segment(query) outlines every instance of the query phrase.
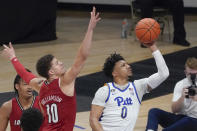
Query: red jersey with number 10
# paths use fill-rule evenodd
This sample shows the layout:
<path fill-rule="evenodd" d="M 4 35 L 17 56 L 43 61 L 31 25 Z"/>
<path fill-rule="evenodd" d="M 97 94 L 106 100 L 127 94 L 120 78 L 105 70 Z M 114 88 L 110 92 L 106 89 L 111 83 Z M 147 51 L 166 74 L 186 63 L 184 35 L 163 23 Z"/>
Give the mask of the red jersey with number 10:
<path fill-rule="evenodd" d="M 59 83 L 59 79 L 55 79 L 50 83 L 49 84 L 45 81 L 42 86 L 39 93 L 40 97 L 40 102 L 44 112 L 44 115 L 45 119 L 43 125 L 43 131 L 73 131 L 74 123 L 75 123 L 76 111 L 76 95 L 74 92 L 74 96 L 68 96 L 63 93 L 60 88 Z"/>

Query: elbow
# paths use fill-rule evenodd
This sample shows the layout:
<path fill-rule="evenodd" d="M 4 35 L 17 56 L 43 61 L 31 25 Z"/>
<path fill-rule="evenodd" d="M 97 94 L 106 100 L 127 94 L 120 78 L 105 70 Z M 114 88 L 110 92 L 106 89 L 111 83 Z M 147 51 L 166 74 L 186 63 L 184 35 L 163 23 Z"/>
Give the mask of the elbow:
<path fill-rule="evenodd" d="M 159 72 L 160 75 L 163 79 L 164 80 L 168 78 L 169 76 L 169 69 L 168 68 L 164 70 L 160 73 Z"/>
<path fill-rule="evenodd" d="M 80 53 L 79 53 L 81 58 L 84 60 L 86 60 L 90 53 L 87 49 L 81 48 Z"/>
<path fill-rule="evenodd" d="M 170 74 L 169 71 L 168 67 L 165 67 L 168 69 L 165 70 L 165 74 L 166 78 L 169 77 Z"/>
<path fill-rule="evenodd" d="M 169 77 L 169 70 L 167 69 L 164 73 L 163 77 L 166 79 Z"/>
<path fill-rule="evenodd" d="M 80 55 L 82 61 L 86 61 L 87 57 L 88 59 L 89 54 L 87 53 L 81 53 L 81 57 Z"/>
<path fill-rule="evenodd" d="M 169 69 L 166 64 L 166 67 L 164 71 L 164 73 L 167 79 L 167 77 L 168 77 L 170 73 L 169 74 Z"/>
<path fill-rule="evenodd" d="M 99 119 L 96 117 L 90 115 L 89 120 L 89 124 L 92 129 L 95 130 L 99 128 Z"/>
<path fill-rule="evenodd" d="M 90 115 L 89 119 L 89 123 L 92 128 L 95 122 L 95 118 Z"/>

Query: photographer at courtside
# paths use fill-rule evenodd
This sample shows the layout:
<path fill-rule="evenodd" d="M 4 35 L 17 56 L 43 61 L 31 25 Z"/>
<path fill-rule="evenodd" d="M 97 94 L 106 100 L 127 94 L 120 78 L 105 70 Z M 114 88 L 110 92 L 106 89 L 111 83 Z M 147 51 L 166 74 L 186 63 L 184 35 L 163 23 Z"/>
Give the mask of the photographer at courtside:
<path fill-rule="evenodd" d="M 153 108 L 149 111 L 147 124 L 146 129 L 146 131 L 157 131 L 158 129 L 158 124 L 159 124 L 163 127 L 163 131 L 197 131 L 197 59 L 193 57 L 190 58 L 188 58 L 185 64 L 185 72 L 186 78 L 183 79 L 177 82 L 175 87 L 174 90 L 171 109 L 172 108 L 173 113 L 167 112 L 157 108 Z"/>

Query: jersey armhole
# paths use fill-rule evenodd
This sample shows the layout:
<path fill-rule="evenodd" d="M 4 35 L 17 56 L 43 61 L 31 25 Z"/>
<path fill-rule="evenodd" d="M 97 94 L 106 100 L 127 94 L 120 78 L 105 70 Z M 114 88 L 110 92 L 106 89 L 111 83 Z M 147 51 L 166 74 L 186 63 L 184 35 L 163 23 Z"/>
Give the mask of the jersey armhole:
<path fill-rule="evenodd" d="M 141 100 L 140 102 L 138 95 L 134 82 L 132 82 L 132 84 L 134 88 L 136 95 L 136 96 L 138 100 L 139 104 L 141 104 Z"/>
<path fill-rule="evenodd" d="M 110 94 L 110 87 L 108 83 L 107 82 L 107 86 L 109 90 L 108 92 L 108 96 L 106 100 L 105 101 L 106 104 L 108 100 L 109 100 Z"/>

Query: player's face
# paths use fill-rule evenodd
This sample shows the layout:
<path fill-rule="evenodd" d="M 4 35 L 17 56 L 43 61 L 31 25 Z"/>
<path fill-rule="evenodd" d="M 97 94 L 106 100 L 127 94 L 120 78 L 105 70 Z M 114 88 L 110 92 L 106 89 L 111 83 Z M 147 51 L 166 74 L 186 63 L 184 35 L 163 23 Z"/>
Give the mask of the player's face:
<path fill-rule="evenodd" d="M 129 76 L 132 76 L 132 71 L 131 67 L 126 61 L 122 60 L 121 60 L 117 62 L 116 63 L 114 67 L 113 76 L 119 77 L 124 79 L 128 79 Z"/>
<path fill-rule="evenodd" d="M 19 96 L 28 97 L 32 97 L 33 93 L 33 89 L 32 86 L 29 85 L 22 80 L 21 80 L 19 84 L 16 85 L 16 88 L 18 91 Z"/>
<path fill-rule="evenodd" d="M 55 75 L 60 76 L 66 72 L 66 70 L 64 64 L 60 61 L 58 59 L 54 58 L 51 63 L 51 70 L 50 68 L 51 73 L 53 73 Z"/>

